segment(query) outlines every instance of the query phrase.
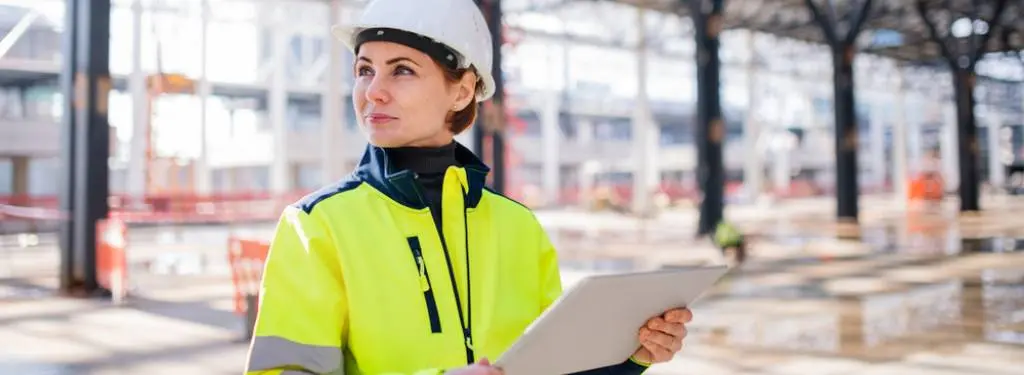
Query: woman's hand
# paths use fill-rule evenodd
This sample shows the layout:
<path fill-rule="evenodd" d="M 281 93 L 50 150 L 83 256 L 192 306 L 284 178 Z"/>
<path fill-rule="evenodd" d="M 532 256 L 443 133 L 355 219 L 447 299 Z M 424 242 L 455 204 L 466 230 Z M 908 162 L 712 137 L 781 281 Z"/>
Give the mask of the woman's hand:
<path fill-rule="evenodd" d="M 639 336 L 641 347 L 634 353 L 632 358 L 637 361 L 647 363 L 659 363 L 669 361 L 682 347 L 682 343 L 687 334 L 686 324 L 692 320 L 692 312 L 686 308 L 668 310 L 660 316 L 652 318 L 640 329 Z"/>
<path fill-rule="evenodd" d="M 499 369 L 490 365 L 489 360 L 485 358 L 481 358 L 478 362 L 468 366 L 444 372 L 444 375 L 501 375 L 504 373 Z"/>

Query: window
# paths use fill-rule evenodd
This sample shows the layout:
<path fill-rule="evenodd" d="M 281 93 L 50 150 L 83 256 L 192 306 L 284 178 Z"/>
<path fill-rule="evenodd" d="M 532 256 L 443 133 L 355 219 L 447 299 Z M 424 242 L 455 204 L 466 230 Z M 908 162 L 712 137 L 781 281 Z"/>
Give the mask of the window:
<path fill-rule="evenodd" d="M 304 163 L 295 165 L 295 181 L 297 189 L 306 190 L 314 190 L 320 187 L 321 183 L 321 165 L 314 163 Z"/>
<path fill-rule="evenodd" d="M 632 135 L 632 124 L 631 120 L 618 118 L 620 119 L 612 119 L 595 122 L 595 139 L 602 140 L 614 140 L 627 141 L 631 139 Z"/>
<path fill-rule="evenodd" d="M 299 132 L 314 131 L 320 128 L 322 120 L 319 101 L 313 101 L 290 99 L 288 104 L 287 125 L 290 130 Z"/>

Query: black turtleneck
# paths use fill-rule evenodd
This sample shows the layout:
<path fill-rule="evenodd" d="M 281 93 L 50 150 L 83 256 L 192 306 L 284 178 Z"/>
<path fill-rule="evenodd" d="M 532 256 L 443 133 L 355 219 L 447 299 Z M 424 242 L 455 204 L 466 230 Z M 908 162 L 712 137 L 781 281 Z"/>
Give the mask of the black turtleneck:
<path fill-rule="evenodd" d="M 414 172 L 425 202 L 430 209 L 439 234 L 443 233 L 441 229 L 441 200 L 444 175 L 448 167 L 458 165 L 455 155 L 456 144 L 453 142 L 445 146 L 437 147 L 402 147 L 385 149 L 392 166 L 399 170 L 408 170 Z"/>

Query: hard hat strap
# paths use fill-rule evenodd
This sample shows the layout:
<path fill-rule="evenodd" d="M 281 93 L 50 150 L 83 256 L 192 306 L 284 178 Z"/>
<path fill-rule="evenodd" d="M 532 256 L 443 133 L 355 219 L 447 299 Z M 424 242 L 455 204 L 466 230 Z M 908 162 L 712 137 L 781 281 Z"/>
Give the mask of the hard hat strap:
<path fill-rule="evenodd" d="M 428 37 L 398 29 L 386 28 L 370 28 L 359 32 L 357 36 L 354 50 L 357 55 L 360 47 L 364 43 L 372 41 L 386 41 L 401 44 L 418 50 L 425 53 L 433 59 L 439 64 L 453 70 L 459 69 L 459 54 L 454 51 L 444 44 Z"/>

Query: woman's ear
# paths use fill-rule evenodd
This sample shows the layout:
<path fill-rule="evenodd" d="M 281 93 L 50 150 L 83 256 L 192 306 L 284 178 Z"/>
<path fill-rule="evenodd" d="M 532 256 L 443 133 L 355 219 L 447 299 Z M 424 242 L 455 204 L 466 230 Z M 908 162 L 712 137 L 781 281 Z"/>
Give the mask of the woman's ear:
<path fill-rule="evenodd" d="M 459 112 L 475 101 L 476 91 L 476 83 L 478 79 L 477 75 L 472 71 L 467 71 L 462 77 L 458 84 L 458 94 L 456 98 L 456 106 Z"/>

